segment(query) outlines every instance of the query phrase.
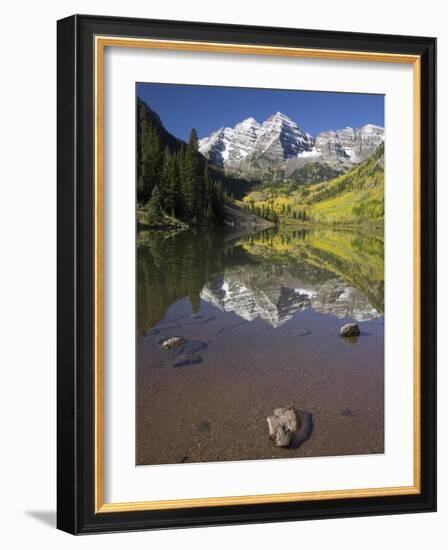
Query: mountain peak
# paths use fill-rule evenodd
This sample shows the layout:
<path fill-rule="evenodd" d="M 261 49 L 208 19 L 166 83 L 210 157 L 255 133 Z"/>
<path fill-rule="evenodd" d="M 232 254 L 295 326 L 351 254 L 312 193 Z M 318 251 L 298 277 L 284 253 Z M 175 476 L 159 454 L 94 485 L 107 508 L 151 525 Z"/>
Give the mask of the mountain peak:
<path fill-rule="evenodd" d="M 373 133 L 384 134 L 384 128 L 380 126 L 372 124 L 366 124 L 358 129 L 358 132 L 363 133 Z"/>
<path fill-rule="evenodd" d="M 283 113 L 279 111 L 277 111 L 277 112 L 271 115 L 267 120 L 281 120 L 291 122 L 293 122 L 288 116 Z"/>
<path fill-rule="evenodd" d="M 238 124 L 243 124 L 245 123 L 250 124 L 259 125 L 258 121 L 253 117 L 251 116 L 245 119 L 241 122 Z"/>
<path fill-rule="evenodd" d="M 243 159 L 247 156 L 252 149 L 258 137 L 261 126 L 254 117 L 249 117 L 244 120 L 236 124 L 234 128 L 224 127 L 217 131 L 212 133 L 209 137 L 205 137 L 199 140 L 199 151 L 207 158 L 219 166 L 224 166 L 229 167 L 238 166 Z"/>
<path fill-rule="evenodd" d="M 260 123 L 253 117 L 249 117 L 235 125 L 234 130 L 237 131 L 249 131 L 254 129 L 257 130 L 261 127 Z"/>
<path fill-rule="evenodd" d="M 384 128 L 378 125 L 373 124 L 369 123 L 361 127 L 364 128 L 372 128 L 376 129 L 383 130 Z"/>

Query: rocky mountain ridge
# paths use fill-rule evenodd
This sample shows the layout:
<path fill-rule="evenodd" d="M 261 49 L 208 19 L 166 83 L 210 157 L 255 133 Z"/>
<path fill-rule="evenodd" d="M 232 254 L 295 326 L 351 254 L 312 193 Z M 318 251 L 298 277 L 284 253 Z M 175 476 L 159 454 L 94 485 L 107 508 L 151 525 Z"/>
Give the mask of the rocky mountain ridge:
<path fill-rule="evenodd" d="M 250 117 L 237 124 L 234 128 L 224 127 L 199 140 L 199 150 L 209 160 L 230 174 L 246 177 L 259 177 L 267 179 L 289 178 L 300 181 L 309 179 L 309 173 L 316 173 L 317 181 L 328 172 L 331 177 L 345 172 L 371 155 L 384 140 L 384 128 L 371 124 L 356 128 L 347 127 L 342 129 L 320 132 L 315 138 L 300 128 L 292 119 L 278 111 L 260 124 L 255 118 Z M 310 172 L 310 165 L 314 166 Z"/>

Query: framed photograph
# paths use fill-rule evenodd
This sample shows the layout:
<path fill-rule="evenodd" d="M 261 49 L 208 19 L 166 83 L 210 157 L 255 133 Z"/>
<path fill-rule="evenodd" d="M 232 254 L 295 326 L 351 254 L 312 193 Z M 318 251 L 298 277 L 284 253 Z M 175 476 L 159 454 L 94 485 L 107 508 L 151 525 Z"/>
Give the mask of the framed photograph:
<path fill-rule="evenodd" d="M 72 534 L 433 511 L 436 506 L 435 112 L 435 38 L 74 15 L 58 22 L 58 527 Z"/>

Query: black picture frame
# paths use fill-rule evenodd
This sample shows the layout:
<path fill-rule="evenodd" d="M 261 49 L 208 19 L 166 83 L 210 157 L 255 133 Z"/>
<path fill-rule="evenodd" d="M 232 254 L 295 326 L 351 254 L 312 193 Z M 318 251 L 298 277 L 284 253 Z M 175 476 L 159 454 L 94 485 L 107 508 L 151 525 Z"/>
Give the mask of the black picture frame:
<path fill-rule="evenodd" d="M 57 406 L 58 424 L 57 491 L 58 495 L 57 528 L 73 534 L 152 529 L 363 516 L 435 511 L 436 507 L 436 124 L 436 38 L 216 24 L 77 15 L 57 21 L 58 152 L 57 156 L 58 200 L 58 307 L 58 359 Z M 417 55 L 421 61 L 421 148 L 420 152 L 421 210 L 420 216 L 421 252 L 420 326 L 421 344 L 421 490 L 419 494 L 204 507 L 95 513 L 94 425 L 95 405 L 94 376 L 94 316 L 95 312 L 94 279 L 95 260 L 94 229 L 95 220 L 94 193 L 95 138 L 94 117 L 94 38 L 98 35 L 285 47 Z"/>

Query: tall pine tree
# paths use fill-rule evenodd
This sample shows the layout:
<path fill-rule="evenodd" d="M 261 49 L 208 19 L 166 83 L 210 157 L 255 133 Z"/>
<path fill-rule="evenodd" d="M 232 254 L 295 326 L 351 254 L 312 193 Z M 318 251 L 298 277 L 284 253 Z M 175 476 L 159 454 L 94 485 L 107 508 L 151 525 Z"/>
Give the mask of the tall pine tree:
<path fill-rule="evenodd" d="M 147 220 L 149 224 L 156 224 L 160 222 L 162 218 L 162 200 L 160 190 L 156 184 L 152 191 L 151 197 L 146 206 L 146 212 Z"/>
<path fill-rule="evenodd" d="M 162 153 L 159 135 L 157 130 L 151 123 L 144 119 L 141 126 L 141 168 L 140 172 L 141 176 L 141 187 L 139 200 L 144 203 L 148 201 L 151 196 L 153 188 L 158 184 L 162 165 Z"/>
<path fill-rule="evenodd" d="M 190 135 L 189 141 L 186 148 L 184 163 L 184 176 L 185 180 L 183 184 L 186 215 L 191 217 L 196 224 L 204 215 L 203 202 L 204 197 L 203 180 L 203 163 L 198 148 L 198 141 L 196 129 L 192 129 Z"/>
<path fill-rule="evenodd" d="M 165 150 L 161 177 L 162 195 L 162 201 L 166 212 L 172 216 L 176 216 L 176 206 L 178 201 L 176 159 L 174 155 L 172 155 L 167 147 Z"/>

